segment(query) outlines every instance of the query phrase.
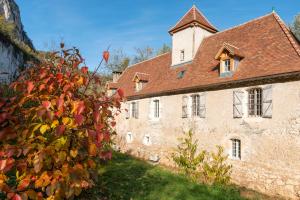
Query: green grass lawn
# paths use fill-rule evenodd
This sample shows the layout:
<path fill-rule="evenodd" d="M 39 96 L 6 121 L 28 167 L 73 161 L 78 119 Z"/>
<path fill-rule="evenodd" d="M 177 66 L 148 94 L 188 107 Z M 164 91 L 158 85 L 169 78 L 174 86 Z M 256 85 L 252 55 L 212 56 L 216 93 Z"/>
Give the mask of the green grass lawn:
<path fill-rule="evenodd" d="M 193 183 L 183 176 L 177 174 L 158 166 L 153 166 L 145 162 L 123 154 L 115 153 L 111 162 L 101 170 L 101 176 L 99 176 L 99 182 L 95 188 L 83 194 L 84 198 L 81 199 L 106 199 L 102 196 L 106 196 L 108 200 L 235 200 L 246 199 L 242 197 L 241 198 L 239 189 L 232 186 L 224 187 L 209 186 Z"/>

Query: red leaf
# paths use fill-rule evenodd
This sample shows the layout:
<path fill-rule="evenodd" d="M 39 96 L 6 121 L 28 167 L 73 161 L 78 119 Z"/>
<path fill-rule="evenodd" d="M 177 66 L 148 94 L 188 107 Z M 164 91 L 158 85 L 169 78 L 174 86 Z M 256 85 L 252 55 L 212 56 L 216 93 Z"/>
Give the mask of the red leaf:
<path fill-rule="evenodd" d="M 61 73 L 57 73 L 56 77 L 58 81 L 59 79 L 59 81 L 63 78 L 63 74 Z"/>
<path fill-rule="evenodd" d="M 100 118 L 100 112 L 98 111 L 94 111 L 93 113 L 94 123 L 98 123 Z"/>
<path fill-rule="evenodd" d="M 84 117 L 81 115 L 75 115 L 74 118 L 75 118 L 75 122 L 79 125 L 82 125 L 83 121 L 84 121 Z"/>
<path fill-rule="evenodd" d="M 0 170 L 4 172 L 5 173 L 11 170 L 14 165 L 14 162 L 15 160 L 11 158 L 9 158 L 5 160 L 0 160 Z"/>
<path fill-rule="evenodd" d="M 15 194 L 12 199 L 13 200 L 22 200 L 22 198 L 17 194 Z"/>
<path fill-rule="evenodd" d="M 0 124 L 4 122 L 8 117 L 8 113 L 0 113 Z"/>
<path fill-rule="evenodd" d="M 13 139 L 17 137 L 16 133 L 14 132 L 12 128 L 8 127 L 0 129 L 0 141 Z"/>
<path fill-rule="evenodd" d="M 42 103 L 43 107 L 47 109 L 48 111 L 51 105 L 51 102 L 49 101 L 43 101 Z"/>
<path fill-rule="evenodd" d="M 27 83 L 27 90 L 28 94 L 30 94 L 34 87 L 34 85 L 32 81 L 31 81 Z"/>
<path fill-rule="evenodd" d="M 121 99 L 122 98 L 124 97 L 124 91 L 121 89 L 117 89 L 117 92 Z"/>
<path fill-rule="evenodd" d="M 77 115 L 79 115 L 84 111 L 85 107 L 85 105 L 83 101 L 80 101 L 78 104 L 77 111 Z"/>
<path fill-rule="evenodd" d="M 60 109 L 61 109 L 62 105 L 63 107 L 64 101 L 64 95 L 62 95 L 58 98 L 57 103 L 57 108 Z"/>
<path fill-rule="evenodd" d="M 110 54 L 108 51 L 104 51 L 103 54 L 103 58 L 106 62 L 107 64 Z"/>
<path fill-rule="evenodd" d="M 21 181 L 20 182 L 17 188 L 20 192 L 21 191 L 27 188 L 30 183 L 30 179 L 26 178 Z"/>
<path fill-rule="evenodd" d="M 86 74 L 88 72 L 88 68 L 89 67 L 85 66 L 81 68 L 82 73 Z"/>
<path fill-rule="evenodd" d="M 56 127 L 56 134 L 61 135 L 64 133 L 65 129 L 65 125 L 60 125 Z"/>

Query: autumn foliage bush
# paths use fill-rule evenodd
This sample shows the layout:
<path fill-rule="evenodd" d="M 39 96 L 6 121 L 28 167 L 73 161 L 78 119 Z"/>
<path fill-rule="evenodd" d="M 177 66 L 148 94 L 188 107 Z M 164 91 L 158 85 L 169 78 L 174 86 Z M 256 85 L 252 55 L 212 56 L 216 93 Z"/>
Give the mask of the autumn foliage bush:
<path fill-rule="evenodd" d="M 6 99 L 1 96 L 0 107 L 0 193 L 5 194 L 7 199 L 66 199 L 73 198 L 78 195 L 84 190 L 93 187 L 95 174 L 98 166 L 105 160 L 111 159 L 111 137 L 115 134 L 114 130 L 115 122 L 114 117 L 120 113 L 120 102 L 124 94 L 120 89 L 115 97 L 108 97 L 102 92 L 93 91 L 91 83 L 96 84 L 102 81 L 93 73 L 88 73 L 88 67 L 84 65 L 84 60 L 81 56 L 78 49 L 64 49 L 63 43 L 61 51 L 51 54 L 50 58 L 26 70 L 10 87 L 14 91 L 14 95 Z M 101 63 L 108 60 L 109 53 L 105 50 Z"/>

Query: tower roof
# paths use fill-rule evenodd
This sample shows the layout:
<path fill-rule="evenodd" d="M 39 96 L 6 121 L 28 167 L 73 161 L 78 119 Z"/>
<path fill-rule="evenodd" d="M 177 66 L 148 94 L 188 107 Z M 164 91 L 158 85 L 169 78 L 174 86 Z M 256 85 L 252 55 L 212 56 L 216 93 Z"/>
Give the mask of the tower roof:
<path fill-rule="evenodd" d="M 180 20 L 174 27 L 169 30 L 169 33 L 172 34 L 186 28 L 187 27 L 191 25 L 196 25 L 200 26 L 205 29 L 213 33 L 219 32 L 218 31 L 206 18 L 199 10 L 195 5 L 180 19 Z"/>

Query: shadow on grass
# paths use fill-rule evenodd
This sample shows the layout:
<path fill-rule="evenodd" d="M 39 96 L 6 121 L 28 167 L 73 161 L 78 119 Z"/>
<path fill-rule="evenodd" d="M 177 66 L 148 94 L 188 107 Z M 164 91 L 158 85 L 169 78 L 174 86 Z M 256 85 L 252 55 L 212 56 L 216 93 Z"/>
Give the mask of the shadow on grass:
<path fill-rule="evenodd" d="M 201 185 L 191 182 L 183 176 L 171 173 L 157 166 L 153 166 L 147 163 L 123 154 L 115 153 L 111 162 L 103 168 L 96 187 L 90 193 L 90 195 L 87 193 L 83 195 L 89 199 L 104 199 L 103 196 L 108 197 L 105 199 L 114 200 L 238 200 L 244 198 L 241 198 L 237 189 L 229 187 L 221 187 Z"/>

